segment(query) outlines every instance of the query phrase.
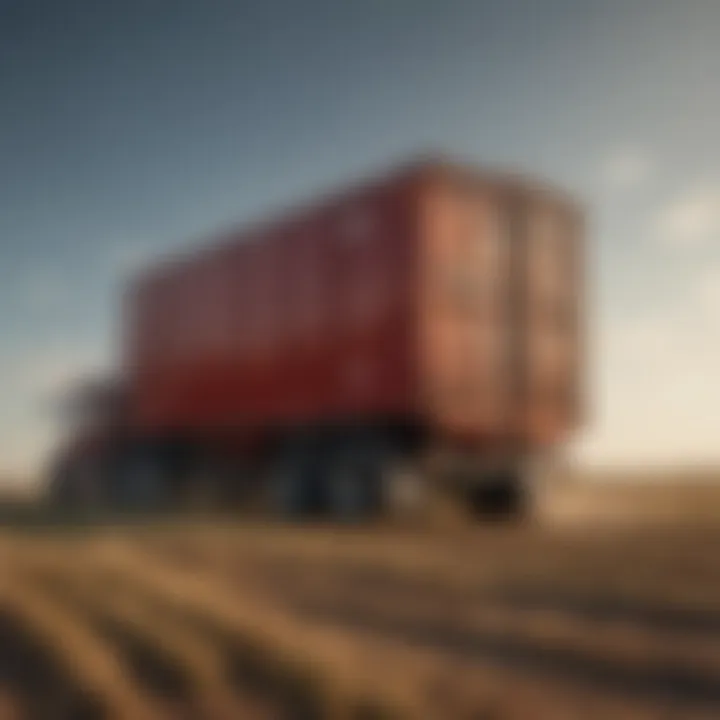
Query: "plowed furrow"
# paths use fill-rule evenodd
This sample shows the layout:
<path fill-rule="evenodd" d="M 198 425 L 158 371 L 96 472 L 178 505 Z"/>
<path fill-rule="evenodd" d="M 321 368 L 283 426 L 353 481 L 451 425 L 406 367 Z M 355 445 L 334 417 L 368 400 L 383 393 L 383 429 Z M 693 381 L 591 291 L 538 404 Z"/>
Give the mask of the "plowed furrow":
<path fill-rule="evenodd" d="M 369 582 L 367 588 L 347 577 L 315 572 L 303 573 L 303 566 L 296 566 L 292 571 L 276 574 L 270 583 L 265 576 L 268 600 L 296 612 L 300 620 L 343 628 L 357 635 L 374 635 L 442 655 L 455 655 L 476 663 L 489 663 L 514 671 L 550 678 L 565 684 L 578 684 L 598 693 L 636 699 L 657 705 L 671 703 L 679 708 L 716 709 L 720 701 L 720 647 L 710 639 L 687 638 L 674 632 L 661 632 L 616 621 L 593 622 L 571 614 L 506 607 L 488 597 L 484 603 L 475 603 L 452 593 L 433 592 L 417 595 L 414 582 L 403 588 L 402 581 Z M 258 592 L 258 573 L 244 579 L 242 569 L 231 576 L 239 593 L 250 584 Z"/>
<path fill-rule="evenodd" d="M 589 665 L 584 651 L 578 653 L 576 647 L 553 647 L 553 637 L 523 637 L 529 628 L 522 628 L 519 637 L 494 629 L 467 633 L 467 628 L 452 628 L 412 617 L 402 620 L 403 608 L 391 616 L 368 614 L 368 608 L 330 602 L 314 606 L 288 603 L 287 609 L 295 614 L 296 622 L 289 621 L 272 608 L 285 604 L 277 598 L 266 599 L 265 605 L 257 604 L 250 615 L 282 632 L 265 646 L 280 649 L 293 637 L 303 638 L 305 656 L 328 658 L 328 648 L 321 640 L 329 640 L 338 660 L 335 669 L 339 675 L 350 668 L 380 694 L 389 685 L 404 684 L 407 694 L 423 707 L 424 717 L 441 717 L 442 707 L 452 717 L 474 717 L 492 707 L 500 688 L 523 697 L 538 692 L 548 713 L 536 717 L 551 717 L 557 713 L 604 706 L 609 717 L 622 717 L 622 705 L 635 700 L 658 702 L 669 700 L 681 703 L 674 709 L 688 719 L 708 711 L 707 702 L 714 703 L 716 694 L 708 682 L 694 674 L 689 678 L 657 673 L 644 678 L 636 673 L 628 683 L 620 683 L 626 672 L 622 666 L 613 672 L 614 661 L 595 661 Z M 154 564 L 146 558 L 144 570 L 139 572 L 140 560 L 131 566 L 133 574 L 140 572 L 155 583 L 162 574 L 179 588 L 186 579 L 213 590 L 214 597 L 227 595 L 227 587 L 213 578 L 184 573 Z M 200 617 L 206 622 L 212 617 L 223 627 L 232 626 L 231 618 L 214 603 L 203 607 Z M 633 717 L 655 717 L 652 704 L 633 705 Z M 253 594 L 238 592 L 237 602 L 247 607 Z M 512 707 L 512 698 L 504 697 L 503 706 Z M 672 692 L 667 692 L 663 686 L 668 682 L 673 683 Z M 347 663 L 348 657 L 354 659 L 354 666 Z M 509 712 L 508 717 L 523 717 Z M 555 684 L 548 689 L 548 679 Z"/>
<path fill-rule="evenodd" d="M 68 567 L 59 572 L 45 568 L 45 572 L 36 570 L 34 580 L 38 587 L 51 593 L 83 616 L 92 627 L 116 647 L 132 671 L 136 682 L 153 695 L 172 718 L 196 718 L 200 720 L 230 720 L 241 717 L 251 720 L 281 716 L 272 710 L 272 703 L 245 693 L 237 693 L 230 675 L 230 664 L 220 643 L 194 629 L 157 603 L 148 602 L 140 587 L 104 583 L 98 573 L 72 572 Z"/>
<path fill-rule="evenodd" d="M 357 648 L 341 634 L 304 626 L 263 600 L 257 601 L 251 593 L 236 596 L 232 590 L 215 578 L 182 571 L 126 548 L 119 547 L 115 558 L 105 557 L 106 568 L 122 574 L 126 581 L 138 586 L 190 622 L 217 637 L 222 636 L 232 643 L 235 670 L 283 702 L 291 717 L 337 717 L 340 711 L 351 717 L 401 716 L 416 705 L 400 684 L 368 682 L 365 662 L 359 662 Z"/>
<path fill-rule="evenodd" d="M 154 707 L 132 682 L 125 668 L 118 661 L 112 649 L 86 626 L 84 620 L 24 583 L 20 578 L 6 577 L 0 589 L 0 673 L 4 683 L 20 696 L 27 716 L 33 720 L 58 720 L 82 718 L 116 718 L 120 720 L 149 720 L 157 717 Z"/>
<path fill-rule="evenodd" d="M 275 604 L 316 609 L 313 614 L 322 616 L 322 608 L 343 612 L 347 609 L 356 615 L 372 615 L 374 611 L 394 617 L 395 611 L 400 622 L 414 621 L 418 625 L 438 628 L 437 635 L 446 627 L 447 634 L 471 636 L 473 632 L 505 635 L 571 652 L 583 651 L 594 657 L 631 669 L 643 665 L 658 669 L 658 674 L 706 676 L 711 685 L 720 674 L 720 641 L 711 634 L 685 633 L 685 624 L 663 623 L 662 618 L 691 618 L 690 609 L 624 603 L 616 598 L 616 603 L 600 607 L 610 611 L 593 613 L 594 606 L 563 604 L 558 606 L 518 602 L 513 596 L 490 589 L 483 594 L 465 596 L 443 586 L 425 587 L 422 593 L 416 581 L 395 577 L 376 577 L 354 571 L 322 572 L 297 564 L 293 567 L 283 565 L 279 568 L 253 569 L 248 573 L 231 565 L 226 571 L 228 579 L 235 583 L 238 592 L 251 585 L 256 593 L 263 591 Z M 628 618 L 622 609 L 631 612 Z"/>
<path fill-rule="evenodd" d="M 481 602 L 496 594 L 506 603 L 587 615 L 589 619 L 625 621 L 653 629 L 699 634 L 720 633 L 720 614 L 717 609 L 720 598 L 720 566 L 712 549 L 713 534 L 683 550 L 684 535 L 656 539 L 657 547 L 641 536 L 629 546 L 602 535 L 591 542 L 583 537 L 555 538 L 541 534 L 476 533 L 464 536 L 465 543 L 441 538 L 392 537 L 385 548 L 372 536 L 313 531 L 306 534 L 283 531 L 262 536 L 258 530 L 239 530 L 234 534 L 228 531 L 185 537 L 169 535 L 144 540 L 143 549 L 184 567 L 212 569 L 224 573 L 234 572 L 258 582 L 307 582 L 318 576 L 337 580 L 339 586 L 398 588 L 410 591 L 417 597 L 465 597 Z"/>
<path fill-rule="evenodd" d="M 422 596 L 415 594 L 413 585 L 403 590 L 400 585 L 363 587 L 331 576 L 315 577 L 311 574 L 299 582 L 282 581 L 264 589 L 273 601 L 297 613 L 300 618 L 348 628 L 358 633 L 373 633 L 444 654 L 451 654 L 584 684 L 597 690 L 658 701 L 720 707 L 720 644 L 716 637 L 691 635 L 622 620 L 503 603 L 501 599 L 488 595 L 481 603 L 469 598 L 433 593 Z M 234 576 L 239 593 L 243 585 L 241 576 Z"/>
<path fill-rule="evenodd" d="M 607 646 L 594 643 L 593 639 L 575 637 L 569 633 L 548 632 L 546 628 L 529 627 L 519 619 L 512 630 L 507 626 L 513 622 L 506 616 L 499 619 L 489 616 L 487 622 L 463 626 L 404 617 L 397 613 L 370 611 L 364 607 L 316 602 L 294 605 L 299 616 L 314 622 L 342 627 L 361 635 L 371 634 L 442 654 L 458 655 L 473 661 L 486 662 L 571 683 L 578 683 L 592 690 L 651 701 L 720 709 L 720 674 L 672 660 L 654 660 L 647 652 L 641 651 L 642 658 L 622 656 L 622 647 L 607 652 Z"/>
<path fill-rule="evenodd" d="M 697 607 L 677 604 L 661 604 L 656 601 L 643 602 L 636 598 L 620 597 L 602 593 L 595 594 L 564 592 L 560 589 L 547 590 L 543 588 L 515 587 L 490 593 L 496 602 L 518 610 L 556 612 L 597 622 L 623 622 L 644 629 L 710 638 L 714 636 L 720 646 L 720 611 L 705 606 Z"/>
<path fill-rule="evenodd" d="M 4 679 L 0 685 L 0 720 L 21 720 L 29 714 L 23 711 L 23 706 L 20 696 L 16 689 L 8 685 Z"/>

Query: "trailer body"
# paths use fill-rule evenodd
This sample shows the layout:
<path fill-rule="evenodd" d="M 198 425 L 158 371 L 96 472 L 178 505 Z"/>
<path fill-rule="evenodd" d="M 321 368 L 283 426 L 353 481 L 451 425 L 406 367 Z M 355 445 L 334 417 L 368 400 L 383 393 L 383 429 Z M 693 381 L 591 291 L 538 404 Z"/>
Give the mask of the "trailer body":
<path fill-rule="evenodd" d="M 385 415 L 397 415 L 417 411 L 416 325 L 412 300 L 417 258 L 411 183 L 376 184 L 268 226 L 231 235 L 215 247 L 162 266 L 141 280 L 130 299 L 127 374 L 131 377 L 133 424 L 147 432 L 227 430 L 256 434 L 266 428 Z"/>
<path fill-rule="evenodd" d="M 122 385 L 126 390 L 122 430 L 103 434 L 113 468 L 142 447 L 157 459 L 170 447 L 207 456 L 223 453 L 255 458 L 255 485 L 262 487 L 277 458 L 292 487 L 309 487 L 309 478 L 323 477 L 323 494 L 350 476 L 354 500 L 345 492 L 338 502 L 357 503 L 371 457 L 381 456 L 380 445 L 393 448 L 391 454 L 454 454 L 480 461 L 501 458 L 506 468 L 532 455 L 561 447 L 583 419 L 582 312 L 583 215 L 577 204 L 563 193 L 536 182 L 441 161 L 414 163 L 249 228 L 233 230 L 193 251 L 165 260 L 141 274 L 129 287 L 125 298 Z"/>
<path fill-rule="evenodd" d="M 578 423 L 580 406 L 580 214 L 568 200 L 545 189 L 446 166 L 422 165 L 384 178 L 253 229 L 231 233 L 213 246 L 158 266 L 135 283 L 130 301 L 126 374 L 130 379 L 132 424 L 144 433 L 231 431 L 256 435 L 270 428 L 319 423 L 370 422 L 377 417 L 414 419 L 441 433 L 490 443 L 512 437 L 530 444 L 561 442 Z"/>

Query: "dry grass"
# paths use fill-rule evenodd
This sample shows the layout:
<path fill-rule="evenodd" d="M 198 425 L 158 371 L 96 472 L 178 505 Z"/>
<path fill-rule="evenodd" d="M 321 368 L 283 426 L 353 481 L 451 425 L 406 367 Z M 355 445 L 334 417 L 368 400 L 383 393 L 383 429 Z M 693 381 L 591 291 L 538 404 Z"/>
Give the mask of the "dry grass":
<path fill-rule="evenodd" d="M 386 528 L 292 528 L 220 525 L 203 522 L 91 529 L 70 533 L 58 529 L 0 533 L 0 718 L 149 718 L 227 720 L 231 718 L 481 718 L 505 720 L 720 718 L 720 525 L 675 522 L 650 524 L 499 528 L 459 528 L 428 531 Z M 39 687 L 50 688 L 54 710 L 39 702 Z"/>

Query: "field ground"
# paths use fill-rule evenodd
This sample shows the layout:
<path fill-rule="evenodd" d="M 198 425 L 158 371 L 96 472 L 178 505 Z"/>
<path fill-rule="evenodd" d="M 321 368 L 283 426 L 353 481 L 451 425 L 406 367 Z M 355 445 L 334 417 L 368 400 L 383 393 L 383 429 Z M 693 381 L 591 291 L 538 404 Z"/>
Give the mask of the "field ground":
<path fill-rule="evenodd" d="M 541 517 L 552 523 L 565 523 L 631 525 L 661 523 L 720 523 L 720 468 L 671 468 L 646 470 L 638 469 L 633 471 L 603 470 L 586 471 L 582 475 L 572 474 L 554 479 L 540 486 L 538 501 Z"/>
<path fill-rule="evenodd" d="M 460 718 L 529 720 L 719 718 L 720 710 L 720 490 L 705 483 L 659 487 L 560 484 L 539 494 L 539 518 L 522 526 L 385 527 L 280 527 L 202 520 L 47 526 L 17 523 L 0 531 L 0 719 L 57 720 L 80 718 L 229 720 L 233 718 Z"/>

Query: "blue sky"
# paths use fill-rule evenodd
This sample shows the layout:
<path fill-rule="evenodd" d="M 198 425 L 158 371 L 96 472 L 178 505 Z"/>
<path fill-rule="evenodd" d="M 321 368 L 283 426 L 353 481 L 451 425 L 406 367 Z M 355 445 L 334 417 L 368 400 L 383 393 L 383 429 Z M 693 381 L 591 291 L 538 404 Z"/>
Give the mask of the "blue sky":
<path fill-rule="evenodd" d="M 223 0 L 0 0 L 0 470 L 33 472 L 53 438 L 42 399 L 77 373 L 111 363 L 122 279 L 144 261 L 236 221 L 253 219 L 348 179 L 429 149 L 543 176 L 575 192 L 590 213 L 591 425 L 578 443 L 579 456 L 591 462 L 660 462 L 719 459 L 720 355 L 720 78 L 720 4 L 715 0 L 356 0 L 227 1 Z"/>

